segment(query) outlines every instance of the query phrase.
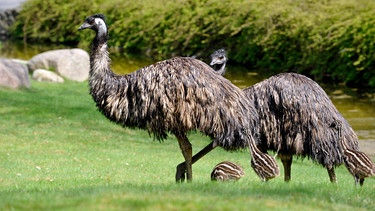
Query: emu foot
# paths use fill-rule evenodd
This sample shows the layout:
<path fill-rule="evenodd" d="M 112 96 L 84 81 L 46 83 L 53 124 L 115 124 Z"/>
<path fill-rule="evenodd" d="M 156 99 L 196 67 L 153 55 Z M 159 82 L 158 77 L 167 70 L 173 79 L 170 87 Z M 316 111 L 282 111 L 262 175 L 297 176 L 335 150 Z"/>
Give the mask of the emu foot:
<path fill-rule="evenodd" d="M 286 175 L 285 173 L 284 178 L 285 183 L 286 182 L 290 182 L 291 178 L 290 179 L 290 175 Z"/>
<path fill-rule="evenodd" d="M 186 177 L 186 165 L 183 161 L 183 163 L 179 163 L 181 164 L 177 165 L 176 170 L 176 174 L 175 179 L 176 177 L 176 182 L 182 182 L 180 183 L 184 182 L 184 181 Z"/>

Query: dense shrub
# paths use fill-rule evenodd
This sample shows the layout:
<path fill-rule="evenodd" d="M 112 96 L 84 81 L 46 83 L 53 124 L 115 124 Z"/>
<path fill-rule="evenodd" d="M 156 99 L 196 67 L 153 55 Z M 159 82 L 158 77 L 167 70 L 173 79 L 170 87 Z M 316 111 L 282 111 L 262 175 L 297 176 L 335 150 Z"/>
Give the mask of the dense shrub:
<path fill-rule="evenodd" d="M 270 74 L 279 72 L 294 71 L 312 76 L 317 80 L 327 77 L 337 82 L 346 82 L 350 85 L 375 88 L 374 42 L 375 34 L 375 2 L 366 0 L 287 0 L 249 1 L 235 0 L 231 1 L 211 0 L 179 0 L 175 1 L 161 0 L 128 1 L 116 0 L 72 1 L 64 0 L 29 0 L 25 4 L 17 21 L 13 28 L 14 35 L 27 41 L 44 42 L 55 42 L 87 46 L 93 35 L 89 33 L 77 33 L 77 28 L 86 16 L 99 12 L 105 14 L 110 27 L 111 45 L 128 52 L 147 53 L 160 58 L 175 55 L 196 55 L 206 57 L 215 49 L 223 46 L 228 50 L 231 61 L 244 64 L 250 69 L 266 71 Z"/>

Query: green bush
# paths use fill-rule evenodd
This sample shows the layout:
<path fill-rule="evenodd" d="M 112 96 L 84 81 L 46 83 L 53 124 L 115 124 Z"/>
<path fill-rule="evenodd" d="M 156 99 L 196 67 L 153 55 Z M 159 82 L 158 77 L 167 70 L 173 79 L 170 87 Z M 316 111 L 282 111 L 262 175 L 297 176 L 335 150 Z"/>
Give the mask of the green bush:
<path fill-rule="evenodd" d="M 13 29 L 14 35 L 27 41 L 44 42 L 54 42 L 85 46 L 91 41 L 93 35 L 89 33 L 78 33 L 77 28 L 88 15 L 101 12 L 106 15 L 111 37 L 110 45 L 128 52 L 149 54 L 160 59 L 174 55 L 198 55 L 206 58 L 214 49 L 224 47 L 228 50 L 231 61 L 244 64 L 250 69 L 264 71 L 270 75 L 279 72 L 293 71 L 309 75 L 318 81 L 326 77 L 338 82 L 345 82 L 349 85 L 375 88 L 374 51 L 375 30 L 373 26 L 375 22 L 375 2 L 366 0 L 302 0 L 298 1 L 288 0 L 253 1 L 189 0 L 168 1 L 164 0 L 125 1 L 119 0 L 72 1 L 62 0 L 29 0 L 25 4 Z"/>

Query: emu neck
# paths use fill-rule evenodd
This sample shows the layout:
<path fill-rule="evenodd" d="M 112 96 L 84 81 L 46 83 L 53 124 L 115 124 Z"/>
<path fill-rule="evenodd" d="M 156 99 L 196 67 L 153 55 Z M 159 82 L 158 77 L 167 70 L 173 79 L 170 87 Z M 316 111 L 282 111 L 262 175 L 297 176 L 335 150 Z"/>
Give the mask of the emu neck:
<path fill-rule="evenodd" d="M 96 103 L 99 110 L 103 111 L 105 104 L 105 100 L 108 96 L 109 90 L 111 90 L 111 87 L 115 87 L 118 82 L 115 74 L 111 71 L 110 66 L 110 61 L 108 49 L 107 45 L 108 35 L 101 33 L 97 33 L 97 35 L 93 41 L 91 46 L 90 61 L 89 83 L 90 87 L 90 93 Z"/>
<path fill-rule="evenodd" d="M 110 69 L 110 61 L 107 43 L 108 37 L 108 35 L 103 33 L 99 31 L 93 41 L 91 46 L 90 63 L 90 77 L 99 74 L 99 75 L 113 73 Z"/>
<path fill-rule="evenodd" d="M 221 69 L 217 70 L 217 74 L 222 75 L 226 74 L 225 73 L 225 69 L 226 63 L 223 63 L 220 68 Z"/>
<path fill-rule="evenodd" d="M 254 140 L 249 140 L 249 146 L 251 154 L 252 159 L 255 159 L 255 154 L 259 154 L 260 152 L 259 150 L 255 145 L 253 141 Z"/>

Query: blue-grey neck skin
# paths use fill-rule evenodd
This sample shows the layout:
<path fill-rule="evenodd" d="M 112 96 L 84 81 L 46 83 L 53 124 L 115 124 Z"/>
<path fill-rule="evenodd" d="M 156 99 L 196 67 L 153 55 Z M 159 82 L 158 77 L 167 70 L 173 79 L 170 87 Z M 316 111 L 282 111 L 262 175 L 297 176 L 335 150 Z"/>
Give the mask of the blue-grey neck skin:
<path fill-rule="evenodd" d="M 103 37 L 108 38 L 107 34 L 108 35 L 107 27 L 104 21 L 102 20 L 104 19 L 99 18 L 95 18 L 95 21 L 98 28 L 97 36 L 99 37 Z"/>

